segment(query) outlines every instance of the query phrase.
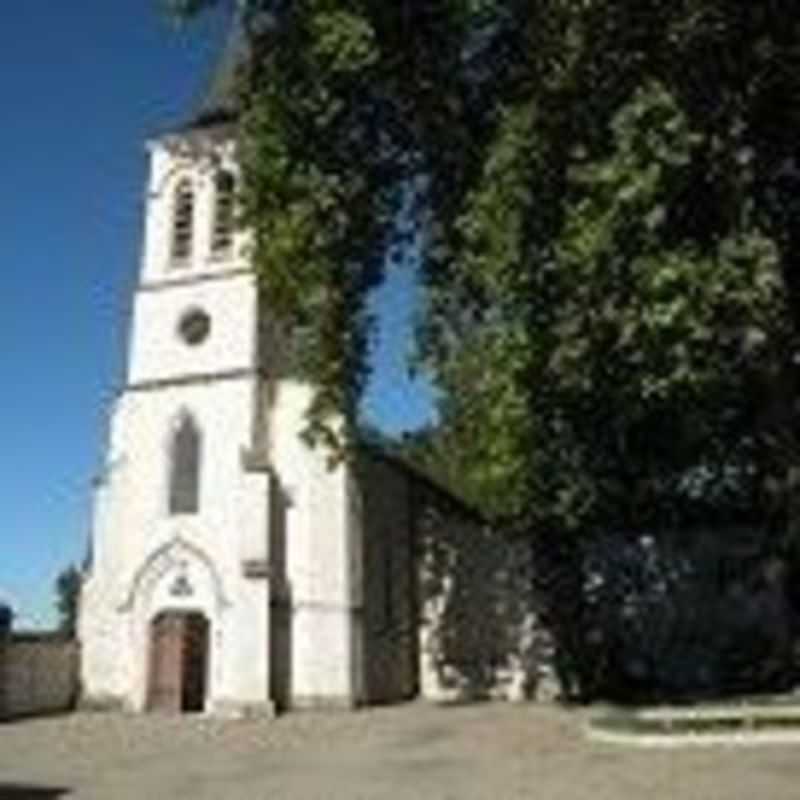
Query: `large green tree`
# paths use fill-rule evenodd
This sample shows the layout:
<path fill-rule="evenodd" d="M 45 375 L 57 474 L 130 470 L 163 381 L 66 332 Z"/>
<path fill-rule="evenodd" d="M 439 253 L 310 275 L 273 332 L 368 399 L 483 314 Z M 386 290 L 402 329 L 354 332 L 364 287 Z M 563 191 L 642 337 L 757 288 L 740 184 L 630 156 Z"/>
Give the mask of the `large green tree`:
<path fill-rule="evenodd" d="M 366 300 L 393 252 L 419 248 L 426 296 L 421 339 L 422 360 L 444 391 L 443 420 L 465 484 L 488 510 L 541 533 L 583 533 L 604 525 L 666 525 L 753 508 L 787 529 L 795 470 L 794 364 L 800 315 L 796 166 L 800 105 L 800 20 L 790 0 L 749 4 L 720 0 L 400 0 L 244 0 L 238 4 L 251 46 L 242 79 L 243 222 L 255 230 L 255 257 L 266 295 L 299 342 L 294 365 L 318 385 L 309 432 L 334 444 L 339 436 L 326 422 L 338 411 L 353 425 L 367 370 L 371 326 Z M 210 0 L 172 2 L 176 12 L 190 15 L 215 4 Z"/>

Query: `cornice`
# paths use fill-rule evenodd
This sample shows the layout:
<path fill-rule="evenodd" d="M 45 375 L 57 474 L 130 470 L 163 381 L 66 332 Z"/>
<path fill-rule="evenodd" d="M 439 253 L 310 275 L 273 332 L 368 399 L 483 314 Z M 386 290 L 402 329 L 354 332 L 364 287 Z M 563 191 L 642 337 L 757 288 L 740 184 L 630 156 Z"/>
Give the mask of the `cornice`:
<path fill-rule="evenodd" d="M 137 292 L 147 293 L 211 282 L 222 281 L 245 276 L 255 277 L 254 271 L 246 267 L 241 267 L 222 270 L 215 272 L 168 279 L 157 281 L 149 281 L 141 283 L 137 288 Z"/>
<path fill-rule="evenodd" d="M 222 371 L 176 376 L 176 377 L 133 382 L 128 384 L 122 389 L 122 393 L 135 392 L 145 392 L 178 387 L 195 386 L 224 381 L 231 381 L 266 377 L 266 370 L 254 368 L 242 368 Z"/>

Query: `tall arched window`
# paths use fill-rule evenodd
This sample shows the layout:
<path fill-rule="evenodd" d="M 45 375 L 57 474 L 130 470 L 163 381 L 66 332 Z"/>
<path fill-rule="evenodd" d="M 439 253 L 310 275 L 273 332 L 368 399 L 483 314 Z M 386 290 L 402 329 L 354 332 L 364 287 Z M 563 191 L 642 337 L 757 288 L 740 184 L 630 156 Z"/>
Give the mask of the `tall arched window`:
<path fill-rule="evenodd" d="M 174 432 L 171 444 L 170 461 L 169 514 L 194 514 L 199 510 L 199 498 L 202 449 L 202 440 L 200 432 L 193 418 L 188 414 L 183 416 Z"/>
<path fill-rule="evenodd" d="M 230 252 L 233 241 L 235 205 L 235 177 L 230 171 L 219 171 L 215 179 L 215 197 L 214 218 L 211 243 L 212 256 L 224 256 Z"/>
<path fill-rule="evenodd" d="M 175 190 L 174 199 L 171 256 L 173 262 L 179 264 L 187 262 L 191 256 L 193 239 L 194 215 L 194 194 L 191 182 L 188 178 L 180 181 Z"/>

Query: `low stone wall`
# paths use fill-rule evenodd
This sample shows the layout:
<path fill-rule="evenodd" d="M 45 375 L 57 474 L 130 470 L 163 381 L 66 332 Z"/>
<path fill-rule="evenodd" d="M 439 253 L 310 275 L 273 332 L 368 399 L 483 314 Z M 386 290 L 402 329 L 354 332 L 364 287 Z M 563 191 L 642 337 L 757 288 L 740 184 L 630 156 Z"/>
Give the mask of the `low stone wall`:
<path fill-rule="evenodd" d="M 561 692 L 554 670 L 554 644 L 538 613 L 534 589 L 534 564 L 532 548 L 526 539 L 509 539 L 479 520 L 451 505 L 429 490 L 418 499 L 417 541 L 420 696 L 439 702 L 479 699 L 551 700 Z"/>
<path fill-rule="evenodd" d="M 23 716 L 62 712 L 72 708 L 76 699 L 79 677 L 79 652 L 77 643 L 47 634 L 13 634 L 0 642 L 0 720 Z"/>

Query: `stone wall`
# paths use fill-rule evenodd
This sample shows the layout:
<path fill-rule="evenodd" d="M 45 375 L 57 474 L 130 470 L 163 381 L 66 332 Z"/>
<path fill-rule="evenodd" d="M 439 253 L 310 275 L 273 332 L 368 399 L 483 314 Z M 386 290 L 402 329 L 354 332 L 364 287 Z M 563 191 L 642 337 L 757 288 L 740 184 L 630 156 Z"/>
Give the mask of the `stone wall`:
<path fill-rule="evenodd" d="M 72 708 L 76 699 L 78 688 L 79 651 L 77 643 L 47 634 L 13 634 L 0 641 L 0 720 L 23 716 L 62 712 Z"/>
<path fill-rule="evenodd" d="M 508 538 L 429 487 L 424 488 L 418 499 L 417 544 L 418 567 L 420 691 L 421 697 L 439 702 L 475 699 L 549 700 L 560 691 L 554 671 L 554 645 L 551 637 L 540 621 L 534 589 L 534 559 L 528 540 Z"/>
<path fill-rule="evenodd" d="M 526 539 L 512 539 L 491 528 L 481 516 L 421 474 L 391 457 L 373 452 L 362 458 L 364 545 L 364 629 L 368 702 L 397 701 L 414 695 L 437 702 L 477 699 L 552 699 L 560 690 L 554 674 L 554 643 L 541 622 L 534 589 L 534 562 L 532 550 Z"/>

